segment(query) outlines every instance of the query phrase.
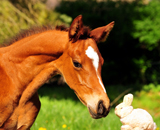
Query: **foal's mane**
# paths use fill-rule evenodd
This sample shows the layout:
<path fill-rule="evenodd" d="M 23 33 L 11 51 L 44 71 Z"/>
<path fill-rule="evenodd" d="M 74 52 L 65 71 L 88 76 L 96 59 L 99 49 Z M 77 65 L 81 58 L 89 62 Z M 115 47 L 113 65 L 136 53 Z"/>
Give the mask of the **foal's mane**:
<path fill-rule="evenodd" d="M 68 28 L 63 25 L 59 26 L 56 26 L 55 28 L 49 25 L 45 26 L 40 26 L 42 27 L 38 26 L 34 26 L 28 29 L 24 29 L 22 30 L 17 34 L 11 38 L 6 40 L 5 41 L 1 46 L 7 46 L 12 44 L 26 37 L 36 34 L 51 30 L 55 30 L 54 29 L 62 31 L 68 31 Z"/>
<path fill-rule="evenodd" d="M 42 27 L 36 26 L 29 28 L 31 29 L 26 29 L 22 30 L 16 35 L 10 39 L 8 40 L 4 40 L 6 41 L 2 44 L 0 45 L 3 46 L 7 46 L 12 44 L 26 37 L 36 34 L 51 30 L 67 31 L 69 31 L 69 28 L 65 27 L 64 25 L 58 26 L 57 25 L 54 29 L 52 26 L 48 25 L 46 26 L 40 26 Z M 80 36 L 78 36 L 76 40 L 88 38 L 90 33 L 90 31 L 89 27 L 84 26 L 83 29 L 83 33 L 80 34 Z"/>

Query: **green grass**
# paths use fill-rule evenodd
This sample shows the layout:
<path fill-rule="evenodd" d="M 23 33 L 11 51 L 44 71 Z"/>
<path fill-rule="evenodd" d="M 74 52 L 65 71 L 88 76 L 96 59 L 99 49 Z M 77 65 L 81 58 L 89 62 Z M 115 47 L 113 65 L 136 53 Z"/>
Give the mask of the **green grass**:
<path fill-rule="evenodd" d="M 58 87 L 42 87 L 39 91 L 40 98 L 41 102 L 41 109 L 37 118 L 34 124 L 31 129 L 32 130 L 37 130 L 41 127 L 45 128 L 48 130 L 100 130 L 120 130 L 121 124 L 120 120 L 119 119 L 114 113 L 114 107 L 112 108 L 110 113 L 109 114 L 106 118 L 96 119 L 92 119 L 89 114 L 87 107 L 84 106 L 77 98 L 73 91 L 68 87 L 62 87 L 56 86 Z M 133 103 L 134 107 L 140 106 L 139 107 L 139 108 L 143 108 L 143 106 L 149 110 L 151 109 L 151 113 L 158 127 L 160 127 L 160 115 L 157 115 L 157 112 L 160 111 L 159 106 L 158 109 L 157 111 L 153 110 L 158 108 L 156 107 L 160 105 L 159 104 L 155 104 L 153 108 L 152 105 L 148 105 L 151 107 L 145 106 L 143 105 L 148 103 L 146 101 L 150 102 L 156 99 L 157 99 L 158 103 L 159 103 L 160 99 L 155 96 L 157 98 L 151 99 L 147 95 L 148 99 L 143 95 L 144 98 L 141 98 L 140 93 L 136 93 L 137 97 L 133 98 L 136 100 Z M 140 99 L 141 101 L 138 100 Z"/>
<path fill-rule="evenodd" d="M 63 129 L 62 125 L 66 125 L 66 128 L 64 129 L 77 130 L 98 130 L 100 127 L 101 129 L 102 130 L 111 130 L 120 128 L 120 123 L 118 118 L 114 115 L 113 111 L 105 118 L 96 120 L 91 118 L 86 107 L 81 104 L 82 103 L 77 102 L 73 102 L 73 101 L 69 99 L 55 100 L 51 100 L 46 97 L 41 97 L 42 107 L 37 119 L 35 123 L 32 128 L 32 130 L 38 130 L 38 128 L 43 127 L 47 129 L 48 130 L 59 130 Z"/>
<path fill-rule="evenodd" d="M 31 129 L 32 130 L 37 130 L 41 127 L 45 128 L 48 130 L 59 130 L 63 129 L 78 130 L 100 130 L 98 129 L 105 130 L 111 130 L 115 129 L 115 130 L 120 128 L 121 124 L 118 117 L 116 117 L 113 110 L 112 110 L 106 118 L 98 119 L 96 120 L 91 118 L 88 111 L 87 107 L 82 104 L 78 99 L 72 90 L 66 86 L 67 87 L 61 87 L 57 86 L 59 87 L 44 87 L 39 90 L 40 99 L 41 103 L 41 109 L 35 122 Z M 63 125 L 66 125 L 66 128 L 63 128 Z"/>

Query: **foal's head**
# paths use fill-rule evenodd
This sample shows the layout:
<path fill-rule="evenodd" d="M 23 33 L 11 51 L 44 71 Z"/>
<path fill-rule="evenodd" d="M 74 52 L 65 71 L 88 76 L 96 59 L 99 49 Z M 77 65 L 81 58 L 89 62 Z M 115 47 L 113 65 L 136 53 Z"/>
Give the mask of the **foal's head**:
<path fill-rule="evenodd" d="M 69 38 L 69 43 L 68 48 L 64 53 L 62 56 L 63 61 L 63 65 L 61 65 L 61 72 L 70 88 L 74 90 L 76 94 L 83 104 L 87 106 L 91 116 L 96 119 L 98 118 L 105 117 L 108 113 L 110 109 L 110 102 L 103 84 L 101 76 L 101 68 L 103 64 L 104 61 L 98 49 L 97 44 L 98 42 L 105 41 L 106 38 L 113 27 L 114 25 L 114 21 L 109 24 L 105 26 L 97 28 L 91 31 L 86 27 L 83 26 L 82 17 L 81 15 L 76 18 L 75 18 L 70 27 L 68 32 Z"/>

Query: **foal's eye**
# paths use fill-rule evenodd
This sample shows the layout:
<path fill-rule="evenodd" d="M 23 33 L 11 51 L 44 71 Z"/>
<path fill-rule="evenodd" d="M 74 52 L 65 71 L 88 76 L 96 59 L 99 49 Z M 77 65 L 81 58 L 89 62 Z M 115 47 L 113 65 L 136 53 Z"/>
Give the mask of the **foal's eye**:
<path fill-rule="evenodd" d="M 75 61 L 73 61 L 74 66 L 77 68 L 81 68 L 82 66 L 79 62 Z"/>

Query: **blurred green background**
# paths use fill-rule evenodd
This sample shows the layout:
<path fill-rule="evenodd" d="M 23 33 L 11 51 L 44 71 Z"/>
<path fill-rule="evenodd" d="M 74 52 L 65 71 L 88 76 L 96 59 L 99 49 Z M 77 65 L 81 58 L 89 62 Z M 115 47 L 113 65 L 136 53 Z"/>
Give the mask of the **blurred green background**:
<path fill-rule="evenodd" d="M 98 44 L 101 53 L 105 61 L 102 70 L 102 78 L 108 94 L 111 100 L 113 107 L 122 101 L 122 98 L 126 93 L 131 92 L 135 95 L 133 106 L 143 108 L 149 111 L 160 128 L 160 110 L 159 106 L 160 102 L 160 0 L 63 0 L 0 0 L 0 44 L 5 43 L 9 39 L 17 34 L 21 30 L 36 26 L 50 25 L 54 26 L 63 24 L 69 27 L 73 19 L 81 13 L 83 16 L 83 23 L 93 29 L 97 27 L 106 25 L 110 22 L 115 21 L 115 25 L 106 42 Z M 59 103 L 63 104 L 63 100 L 70 100 L 71 104 L 76 101 L 76 105 L 79 101 L 71 90 L 64 85 L 57 85 L 57 81 L 48 85 L 44 85 L 39 91 L 40 97 L 42 104 L 48 102 L 48 106 L 53 100 L 57 101 L 57 95 L 60 96 Z M 81 126 L 74 126 L 75 122 L 70 122 L 70 126 L 63 128 L 63 123 L 61 124 L 59 129 L 80 129 Z M 96 125 L 85 127 L 82 129 L 98 129 L 99 125 L 103 122 L 103 119 Z M 33 129 L 41 128 L 42 123 L 38 121 L 39 125 L 34 124 Z M 48 124 L 45 124 L 44 129 L 51 129 L 53 126 L 47 128 Z M 106 126 L 104 129 L 116 129 L 112 127 L 110 128 Z M 111 119 L 114 114 L 113 109 L 111 113 Z M 37 118 L 37 120 L 42 120 L 43 116 Z M 85 107 L 81 109 L 85 109 L 84 113 L 88 111 Z M 45 117 L 48 118 L 52 118 L 53 113 L 49 114 L 52 117 Z M 48 107 L 43 107 L 41 112 Z M 86 120 L 91 120 L 88 113 L 88 118 Z M 66 93 L 59 91 L 64 89 Z M 117 130 L 121 124 L 117 124 Z M 59 122 L 63 122 L 64 118 L 63 119 Z M 119 122 L 118 117 L 116 122 Z M 82 104 L 77 106 L 81 107 Z M 114 126 L 112 123 L 109 125 Z M 93 121 L 93 124 L 97 121 Z M 55 124 L 54 126 L 59 127 Z M 80 118 L 79 120 L 84 120 Z M 56 118 L 60 119 L 56 116 Z"/>

